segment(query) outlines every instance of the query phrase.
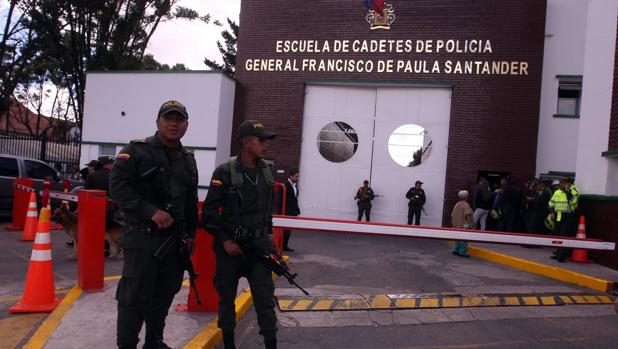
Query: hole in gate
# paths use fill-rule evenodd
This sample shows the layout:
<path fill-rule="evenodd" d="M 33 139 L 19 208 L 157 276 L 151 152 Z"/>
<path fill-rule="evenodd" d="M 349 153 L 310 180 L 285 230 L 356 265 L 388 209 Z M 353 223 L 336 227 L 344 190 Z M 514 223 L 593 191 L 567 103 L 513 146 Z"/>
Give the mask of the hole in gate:
<path fill-rule="evenodd" d="M 356 153 L 358 146 L 358 136 L 354 128 L 342 121 L 336 121 L 328 124 L 321 129 L 318 135 L 317 143 L 319 152 L 325 159 L 331 162 L 339 163 L 347 161 Z"/>
<path fill-rule="evenodd" d="M 432 150 L 432 141 L 427 130 L 421 126 L 414 124 L 407 124 L 401 126 L 394 130 L 389 139 L 388 146 L 389 153 L 393 161 L 399 165 L 405 167 L 414 167 L 419 165 L 427 160 Z"/>

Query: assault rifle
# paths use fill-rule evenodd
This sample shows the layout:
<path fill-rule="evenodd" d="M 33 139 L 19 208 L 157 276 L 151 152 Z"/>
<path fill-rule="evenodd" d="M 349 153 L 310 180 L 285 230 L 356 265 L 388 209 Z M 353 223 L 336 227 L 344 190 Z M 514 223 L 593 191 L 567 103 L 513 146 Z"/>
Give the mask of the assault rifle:
<path fill-rule="evenodd" d="M 309 295 L 309 292 L 299 285 L 295 280 L 298 274 L 291 272 L 288 265 L 280 254 L 274 249 L 265 249 L 254 242 L 249 246 L 240 241 L 236 241 L 241 245 L 241 250 L 244 244 L 247 249 L 242 252 L 247 252 L 249 256 L 256 256 L 262 264 L 269 270 L 275 273 L 276 275 L 284 277 L 290 284 L 296 287 L 306 295 Z"/>
<path fill-rule="evenodd" d="M 171 215 L 174 221 L 171 227 L 166 230 L 169 236 L 166 239 L 156 251 L 153 256 L 161 263 L 171 248 L 176 245 L 177 246 L 181 264 L 184 270 L 188 272 L 189 276 L 190 286 L 195 293 L 198 305 L 201 305 L 201 300 L 196 286 L 195 281 L 199 276 L 195 271 L 191 258 L 190 253 L 185 240 L 188 237 L 186 233 L 186 224 L 184 220 L 178 220 L 178 212 L 176 207 L 172 204 L 166 204 L 162 209 Z"/>

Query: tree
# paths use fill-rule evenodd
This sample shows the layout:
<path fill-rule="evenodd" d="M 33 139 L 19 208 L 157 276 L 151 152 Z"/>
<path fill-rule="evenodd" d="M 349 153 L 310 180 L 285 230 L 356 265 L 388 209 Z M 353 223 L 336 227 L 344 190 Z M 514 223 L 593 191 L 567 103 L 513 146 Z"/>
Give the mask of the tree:
<path fill-rule="evenodd" d="M 36 42 L 36 38 L 33 30 L 27 25 L 29 24 L 28 17 L 19 9 L 19 0 L 11 0 L 6 13 L 6 21 L 2 33 L 2 37 L 0 41 L 0 115 L 8 114 L 14 101 L 13 94 L 16 88 L 21 84 L 28 84 L 34 77 L 34 72 L 31 68 L 33 59 L 37 56 Z M 7 117 L 7 130 L 9 117 Z"/>
<path fill-rule="evenodd" d="M 225 49 L 219 40 L 217 44 L 220 53 L 223 60 L 223 64 L 220 64 L 215 61 L 205 58 L 204 63 L 213 70 L 220 70 L 233 78 L 235 77 L 236 58 L 237 48 L 237 42 L 239 27 L 236 23 L 228 18 L 227 21 L 230 28 L 231 32 L 226 29 L 221 32 L 223 38 L 225 43 Z"/>
<path fill-rule="evenodd" d="M 130 69 L 141 69 L 146 57 L 145 51 L 150 40 L 161 22 L 179 18 L 193 20 L 200 20 L 209 23 L 210 15 L 200 16 L 195 10 L 175 5 L 179 0 L 102 0 L 94 1 L 72 0 L 25 0 L 20 2 L 21 9 L 30 18 L 29 27 L 38 39 L 41 57 L 47 78 L 57 86 L 68 90 L 69 100 L 68 105 L 80 129 L 83 117 L 86 72 L 90 70 L 100 71 Z M 148 64 L 153 64 L 154 58 Z"/>

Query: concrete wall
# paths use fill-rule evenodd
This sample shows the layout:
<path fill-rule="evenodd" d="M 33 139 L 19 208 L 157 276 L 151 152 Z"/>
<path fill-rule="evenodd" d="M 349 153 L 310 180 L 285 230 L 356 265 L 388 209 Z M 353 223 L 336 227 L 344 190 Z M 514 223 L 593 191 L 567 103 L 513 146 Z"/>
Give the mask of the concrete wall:
<path fill-rule="evenodd" d="M 584 78 L 582 92 L 582 104 L 577 153 L 577 183 L 583 193 L 606 195 L 616 194 L 616 182 L 610 180 L 616 176 L 610 173 L 609 160 L 601 155 L 608 148 L 610 117 L 611 113 L 614 64 L 616 44 L 616 33 L 618 6 L 618 0 L 589 0 L 584 63 Z"/>
<path fill-rule="evenodd" d="M 194 152 L 199 169 L 199 185 L 205 186 L 209 185 L 211 174 L 217 164 L 229 156 L 230 141 L 235 84 L 231 79 L 221 73 L 201 72 L 93 72 L 87 76 L 81 158 L 82 165 L 101 155 L 100 146 L 115 146 L 116 153 L 131 140 L 143 138 L 153 135 L 156 130 L 156 116 L 162 103 L 171 99 L 178 100 L 186 106 L 189 114 L 189 128 L 182 141 L 183 145 Z"/>
<path fill-rule="evenodd" d="M 539 131 L 536 166 L 537 175 L 551 171 L 570 172 L 575 172 L 577 159 L 573 156 L 557 156 L 561 153 L 573 154 L 577 152 L 577 139 L 580 120 L 572 118 L 557 118 L 553 115 L 557 113 L 558 91 L 559 80 L 555 76 L 560 75 L 583 75 L 584 67 L 584 49 L 585 45 L 588 1 L 578 0 L 548 0 L 545 34 L 545 42 L 540 110 L 539 115 Z"/>

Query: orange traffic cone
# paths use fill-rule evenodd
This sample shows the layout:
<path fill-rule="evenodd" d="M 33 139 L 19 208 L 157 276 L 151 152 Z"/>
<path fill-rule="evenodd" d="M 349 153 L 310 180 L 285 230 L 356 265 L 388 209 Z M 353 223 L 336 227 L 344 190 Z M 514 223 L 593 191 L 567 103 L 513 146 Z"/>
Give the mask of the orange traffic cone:
<path fill-rule="evenodd" d="M 23 234 L 19 239 L 21 241 L 34 241 L 37 230 L 37 209 L 36 194 L 32 191 L 30 198 L 27 212 Z"/>
<path fill-rule="evenodd" d="M 55 297 L 51 251 L 51 236 L 49 230 L 49 210 L 46 208 L 42 208 L 38 225 L 30 262 L 23 296 L 21 301 L 9 308 L 9 313 L 42 312 L 50 312 L 54 310 L 62 299 Z"/>
<path fill-rule="evenodd" d="M 577 263 L 592 263 L 594 262 L 588 259 L 587 250 L 581 249 L 574 249 L 572 253 L 571 261 Z M 586 239 L 586 235 L 585 220 L 584 216 L 580 216 L 580 219 L 576 239 Z"/>

